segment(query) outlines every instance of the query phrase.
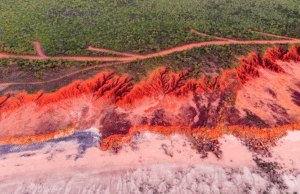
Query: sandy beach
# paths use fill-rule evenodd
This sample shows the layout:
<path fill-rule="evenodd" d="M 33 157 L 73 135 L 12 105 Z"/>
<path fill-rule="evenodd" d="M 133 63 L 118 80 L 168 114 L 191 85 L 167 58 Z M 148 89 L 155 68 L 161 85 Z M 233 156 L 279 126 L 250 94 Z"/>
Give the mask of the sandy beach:
<path fill-rule="evenodd" d="M 192 149 L 188 139 L 183 136 L 176 134 L 170 137 L 166 137 L 148 132 L 143 133 L 133 139 L 134 146 L 124 145 L 123 149 L 117 154 L 111 151 L 101 151 L 97 143 L 101 136 L 95 127 L 81 132 L 79 136 L 75 134 L 67 138 L 62 138 L 41 144 L 29 145 L 22 148 L 16 147 L 1 146 L 0 181 L 0 187 L 1 193 L 102 193 L 241 193 L 245 191 L 249 193 L 261 193 L 265 191 L 272 193 L 279 193 L 283 191 L 292 193 L 300 191 L 300 178 L 299 169 L 300 159 L 299 155 L 300 149 L 300 131 L 289 131 L 287 136 L 279 140 L 278 146 L 271 148 L 273 158 L 259 158 L 265 161 L 276 162 L 283 168 L 276 170 L 280 176 L 277 180 L 283 180 L 281 184 L 272 182 L 268 174 L 260 169 L 254 159 L 256 155 L 248 150 L 238 139 L 231 135 L 223 135 L 219 140 L 223 156 L 219 159 L 212 153 L 208 153 L 208 158 L 201 159 L 196 151 Z"/>

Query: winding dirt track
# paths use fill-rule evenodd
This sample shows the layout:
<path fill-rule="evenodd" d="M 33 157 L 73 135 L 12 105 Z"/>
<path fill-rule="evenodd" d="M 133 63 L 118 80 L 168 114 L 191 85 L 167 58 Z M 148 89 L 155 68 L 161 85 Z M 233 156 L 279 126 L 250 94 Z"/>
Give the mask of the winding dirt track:
<path fill-rule="evenodd" d="M 34 43 L 37 53 L 37 55 L 41 57 L 46 57 L 44 58 L 48 57 L 43 53 L 40 43 L 37 41 L 31 41 Z"/>
<path fill-rule="evenodd" d="M 85 50 L 97 51 L 104 52 L 112 53 L 115 54 L 122 55 L 130 57 L 138 57 L 141 55 L 135 54 L 123 53 L 110 50 L 97 48 L 94 48 L 90 46 Z"/>
<path fill-rule="evenodd" d="M 290 39 L 290 40 L 294 38 L 286 37 L 287 36 L 274 35 L 269 33 L 261 32 L 250 29 L 248 29 L 248 31 L 252 31 L 258 33 L 260 33 L 266 35 L 275 37 L 280 38 L 286 39 Z"/>
<path fill-rule="evenodd" d="M 174 52 L 178 52 L 194 48 L 195 47 L 200 47 L 208 45 L 215 45 L 238 44 L 265 44 L 272 43 L 270 44 L 283 43 L 289 43 L 291 44 L 300 43 L 300 39 L 280 40 L 255 40 L 241 41 L 216 37 L 215 38 L 221 41 L 211 41 L 207 42 L 195 43 L 190 44 L 173 48 L 156 53 L 144 55 L 133 54 L 129 53 L 123 53 L 105 49 L 94 48 L 90 46 L 86 49 L 88 50 L 106 52 L 122 55 L 127 57 L 82 57 L 70 56 L 50 57 L 45 55 L 42 50 L 40 43 L 36 41 L 32 41 L 34 44 L 37 52 L 37 56 L 21 55 L 17 55 L 4 53 L 0 53 L 0 58 L 17 57 L 27 59 L 64 59 L 80 61 L 98 61 L 109 62 L 113 61 L 117 63 L 110 63 L 108 64 L 89 67 L 79 70 L 73 72 L 51 80 L 39 82 L 23 82 L 1 83 L 0 86 L 5 86 L 23 84 L 21 85 L 28 84 L 40 84 L 55 81 L 78 73 L 84 71 L 97 67 L 110 66 L 129 62 L 134 61 L 138 59 L 145 59 L 153 57 L 161 56 L 170 54 Z M 282 38 L 288 38 L 290 37 L 279 36 L 261 32 L 255 31 L 256 32 L 271 36 Z M 207 36 L 211 36 L 204 33 L 198 32 L 194 29 L 190 29 L 197 34 Z M 254 30 L 249 29 L 250 32 Z"/>
<path fill-rule="evenodd" d="M 197 31 L 193 29 L 191 29 L 191 31 L 199 35 L 206 36 L 210 36 L 210 35 L 200 32 Z M 214 36 L 213 37 L 220 40 L 227 40 L 228 42 L 228 39 Z M 229 41 L 231 41 L 230 39 Z"/>

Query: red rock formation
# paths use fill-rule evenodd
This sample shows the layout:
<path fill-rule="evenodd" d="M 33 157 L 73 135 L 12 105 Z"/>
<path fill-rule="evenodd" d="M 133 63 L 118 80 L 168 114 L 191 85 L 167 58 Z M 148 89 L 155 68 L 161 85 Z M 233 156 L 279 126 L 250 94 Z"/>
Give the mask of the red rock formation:
<path fill-rule="evenodd" d="M 189 81 L 188 83 L 183 83 L 187 80 L 185 80 L 189 73 L 189 71 L 185 71 L 177 74 L 173 73 L 169 74 L 168 75 L 170 68 L 165 67 L 167 68 L 161 68 L 151 74 L 147 81 L 141 81 L 141 85 L 136 85 L 130 93 L 125 97 L 123 101 L 119 102 L 119 104 L 133 104 L 135 100 L 140 99 L 141 99 L 146 96 L 150 97 L 151 96 L 163 95 L 172 94 L 181 95 L 186 94 L 189 90 L 193 90 L 195 89 L 195 85 L 194 80 Z"/>
<path fill-rule="evenodd" d="M 177 74 L 172 73 L 168 75 L 169 71 L 169 68 L 162 68 L 152 74 L 147 81 L 142 81 L 140 85 L 136 85 L 131 91 L 132 85 L 130 84 L 131 78 L 127 77 L 115 77 L 115 81 L 111 80 L 114 76 L 114 72 L 103 72 L 95 77 L 95 78 L 84 81 L 78 80 L 54 93 L 46 94 L 42 91 L 40 91 L 36 94 L 32 95 L 28 95 L 24 92 L 19 94 L 12 100 L 10 96 L 2 97 L 0 102 L 1 112 L 17 108 L 22 104 L 34 101 L 42 106 L 46 104 L 57 102 L 64 99 L 76 97 L 82 94 L 89 94 L 93 93 L 95 99 L 105 96 L 109 98 L 113 98 L 115 102 L 122 101 L 122 103 L 133 103 L 135 99 L 140 99 L 146 96 L 161 94 L 174 94 L 177 96 L 186 95 L 189 91 L 198 92 L 218 89 L 225 89 L 228 85 L 225 80 L 230 72 L 228 70 L 226 76 L 218 77 L 215 76 L 211 78 L 204 77 L 200 80 L 198 82 L 194 79 L 186 81 L 185 79 L 189 72 L 187 71 Z M 294 60 L 299 62 L 300 52 L 300 47 L 293 46 L 293 47 L 288 53 L 281 48 L 275 49 L 271 48 L 268 50 L 263 58 L 257 53 L 251 53 L 248 58 L 241 58 L 243 65 L 237 69 L 237 76 L 241 83 L 245 83 L 248 79 L 259 77 L 258 66 L 269 69 L 276 72 L 284 72 L 282 68 L 275 63 L 276 60 L 281 59 L 285 61 Z"/>
<path fill-rule="evenodd" d="M 66 137 L 73 134 L 75 130 L 75 124 L 74 124 L 67 127 L 53 133 L 47 134 L 38 135 L 28 136 L 18 137 L 16 138 L 12 137 L 8 137 L 0 140 L 0 145 L 11 144 L 27 145 L 32 143 L 35 142 L 44 142 L 48 140 L 54 139 L 56 137 Z"/>
<path fill-rule="evenodd" d="M 262 65 L 262 58 L 260 54 L 256 52 L 252 53 L 250 53 L 248 58 L 250 59 L 250 65 L 256 68 L 257 68 Z"/>
<path fill-rule="evenodd" d="M 57 102 L 62 100 L 70 98 L 77 97 L 82 94 L 93 94 L 94 100 L 104 96 L 108 98 L 113 96 L 116 100 L 120 100 L 131 88 L 130 80 L 131 82 L 132 78 L 126 77 L 118 78 L 120 77 L 114 77 L 114 72 L 103 72 L 95 77 L 95 78 L 87 80 L 83 82 L 81 80 L 77 80 L 68 86 L 62 88 L 55 93 L 47 94 L 43 99 L 41 105 Z"/>
<path fill-rule="evenodd" d="M 190 91 L 195 92 L 198 86 L 197 85 L 196 79 L 194 78 L 193 78 L 189 80 L 183 85 L 185 86 L 183 86 L 176 91 L 172 92 L 178 97 L 183 96 L 186 96 Z"/>
<path fill-rule="evenodd" d="M 264 55 L 264 57 L 266 57 L 270 59 L 271 60 L 273 61 L 271 62 L 275 62 L 277 59 L 282 60 L 284 55 L 288 52 L 286 51 L 281 47 L 276 47 L 275 49 L 273 48 L 269 48 Z"/>
<path fill-rule="evenodd" d="M 131 137 L 142 132 L 148 131 L 163 135 L 168 136 L 172 135 L 176 133 L 179 134 L 183 134 L 189 137 L 191 137 L 191 132 L 192 132 L 191 128 L 190 128 L 186 126 L 179 126 L 181 125 L 175 126 L 171 126 L 167 127 L 163 126 L 156 126 L 144 125 L 142 126 L 134 127 L 130 128 L 127 134 L 125 135 L 113 135 L 99 142 L 101 149 L 105 151 L 113 148 L 116 152 L 120 149 L 123 144 L 130 143 Z"/>
<path fill-rule="evenodd" d="M 115 103 L 121 100 L 131 91 L 132 87 L 132 85 L 130 81 L 132 81 L 132 78 L 128 77 L 117 77 L 116 76 L 115 81 L 110 82 L 106 87 L 102 87 L 101 90 L 99 90 L 94 93 L 97 98 L 104 96 L 104 94 L 106 98 L 114 99 L 113 100 L 112 102 Z"/>
<path fill-rule="evenodd" d="M 21 93 L 12 99 L 9 96 L 1 98 L 0 105 L 0 113 L 18 108 L 23 104 L 33 101 L 42 106 L 51 103 L 59 102 L 64 99 L 76 97 L 82 94 L 93 94 L 94 100 L 96 100 L 102 97 L 111 98 L 114 103 L 123 104 L 133 104 L 135 100 L 140 99 L 146 96 L 165 95 L 173 94 L 177 96 L 184 96 L 190 91 L 198 93 L 204 91 L 214 90 L 218 89 L 223 90 L 229 86 L 230 84 L 226 81 L 230 73 L 234 72 L 235 70 L 229 70 L 221 76 L 215 76 L 211 78 L 204 77 L 197 82 L 195 79 L 185 80 L 189 73 L 189 71 L 185 71 L 177 74 L 169 72 L 170 68 L 162 68 L 154 72 L 150 76 L 146 81 L 142 81 L 140 85 L 136 85 L 132 90 L 132 78 L 126 77 L 118 77 L 114 76 L 114 72 L 103 72 L 95 77 L 95 78 L 84 81 L 78 80 L 54 93 L 46 94 L 42 91 L 40 91 L 34 95 L 27 95 L 25 92 Z M 250 53 L 248 58 L 241 58 L 242 64 L 236 71 L 238 80 L 243 84 L 252 78 L 256 78 L 260 76 L 257 68 L 260 66 L 262 67 L 279 73 L 284 71 L 281 67 L 276 64 L 276 60 L 281 60 L 288 61 L 292 60 L 296 61 L 300 61 L 300 47 L 293 46 L 291 50 L 287 52 L 280 48 L 275 49 L 271 48 L 268 50 L 263 58 L 257 53 Z"/>
<path fill-rule="evenodd" d="M 140 134 L 141 132 L 148 131 L 160 134 L 166 136 L 177 134 L 182 134 L 189 138 L 194 145 L 194 149 L 197 146 L 198 140 L 205 140 L 212 141 L 222 136 L 226 130 L 226 134 L 231 134 L 242 140 L 249 148 L 255 151 L 261 151 L 268 152 L 268 147 L 276 145 L 276 140 L 284 136 L 286 131 L 298 129 L 300 126 L 300 124 L 293 123 L 286 125 L 280 127 L 267 129 L 257 129 L 248 127 L 234 126 L 225 126 L 219 125 L 213 129 L 203 128 L 192 129 L 186 126 L 167 126 L 169 127 L 161 126 L 151 126 L 147 125 L 136 127 L 132 127 L 126 135 L 113 135 L 99 142 L 101 149 L 105 151 L 107 150 L 114 149 L 117 153 L 122 147 L 122 145 L 131 144 L 131 137 Z"/>
<path fill-rule="evenodd" d="M 285 73 L 285 71 L 277 64 L 275 63 L 277 62 L 273 62 L 273 60 L 267 57 L 265 57 L 263 58 L 263 62 L 262 64 L 263 68 L 268 69 L 275 72 L 280 73 Z"/>
<path fill-rule="evenodd" d="M 198 93 L 202 92 L 200 91 L 204 91 L 206 92 L 214 90 L 218 90 L 222 91 L 230 85 L 230 84 L 229 80 L 228 82 L 225 81 L 228 76 L 227 74 L 223 74 L 222 76 L 214 76 L 210 78 L 209 77 L 203 76 L 202 79 L 200 79 L 198 83 L 198 87 L 196 91 Z"/>
<path fill-rule="evenodd" d="M 80 80 L 77 80 L 67 86 L 62 88 L 54 93 L 49 93 L 45 94 L 44 91 L 40 91 L 35 94 L 29 95 L 24 91 L 20 93 L 13 98 L 9 95 L 0 99 L 0 114 L 9 110 L 13 110 L 20 107 L 23 103 L 24 104 L 31 102 L 36 102 L 40 108 L 50 103 L 55 103 L 60 101 L 66 99 L 77 97 L 82 94 L 93 94 L 94 100 L 96 100 L 101 97 L 112 98 L 116 101 L 120 100 L 130 91 L 132 87 L 130 82 L 133 78 L 125 77 L 120 78 L 116 76 L 114 78 L 114 72 L 103 72 L 95 77 L 95 78 L 84 81 Z"/>
<path fill-rule="evenodd" d="M 198 80 L 194 79 L 186 80 L 190 71 L 185 71 L 177 74 L 169 72 L 170 68 L 162 68 L 152 73 L 148 79 L 133 87 L 131 83 L 132 78 L 128 77 L 119 77 L 114 75 L 114 72 L 102 72 L 94 78 L 84 81 L 78 80 L 54 93 L 45 94 L 44 91 L 39 91 L 37 94 L 29 95 L 24 91 L 13 97 L 9 95 L 0 98 L 0 115 L 5 112 L 16 109 L 27 103 L 34 102 L 41 108 L 45 105 L 58 102 L 65 99 L 75 98 L 83 94 L 87 94 L 92 95 L 93 103 L 100 99 L 107 98 L 112 100 L 111 102 L 117 105 L 124 105 L 133 104 L 137 100 L 146 97 L 150 97 L 160 95 L 173 95 L 177 97 L 186 96 L 189 92 L 198 93 L 218 90 L 222 91 L 230 87 L 236 89 L 236 86 L 232 87 L 232 83 L 245 83 L 249 80 L 260 76 L 258 69 L 260 67 L 279 73 L 284 73 L 284 71 L 280 66 L 276 64 L 276 60 L 291 61 L 289 60 L 300 61 L 300 47 L 293 46 L 291 50 L 287 52 L 281 48 L 270 48 L 263 57 L 256 53 L 249 54 L 248 58 L 241 58 L 242 64 L 238 69 L 223 71 L 222 75 L 209 78 L 205 76 Z M 160 133 L 164 133 L 174 128 L 174 126 L 164 127 L 157 126 L 155 129 Z M 187 131 L 189 127 L 178 127 Z M 110 137 L 109 141 L 113 142 L 114 137 Z M 118 134 L 116 139 L 124 137 Z"/>
<path fill-rule="evenodd" d="M 245 83 L 252 78 L 258 78 L 260 75 L 257 69 L 254 67 L 250 65 L 246 64 L 243 65 L 237 70 L 238 76 L 239 81 L 244 84 Z"/>
<path fill-rule="evenodd" d="M 68 86 L 61 88 L 61 89 L 54 93 L 50 93 L 45 95 L 43 99 L 41 101 L 41 106 L 51 103 L 59 102 L 60 101 L 69 98 L 77 97 L 78 95 L 82 93 L 79 89 L 80 81 L 76 81 L 74 82 Z"/>
<path fill-rule="evenodd" d="M 10 93 L 9 95 L 1 97 L 0 100 L 0 108 L 4 106 L 4 105 L 10 97 Z"/>
<path fill-rule="evenodd" d="M 284 50 L 281 48 L 279 48 L 275 50 L 271 47 L 266 53 L 264 57 L 261 57 L 259 53 L 250 53 L 248 59 L 246 58 L 241 58 L 240 60 L 242 61 L 243 65 L 237 70 L 238 74 L 238 78 L 244 85 L 244 83 L 252 78 L 258 78 L 260 75 L 258 71 L 259 66 L 265 68 L 263 69 L 268 69 L 275 72 L 280 73 L 285 73 L 283 69 L 277 64 L 276 65 L 276 60 L 284 59 L 286 55 Z"/>
<path fill-rule="evenodd" d="M 271 48 L 267 50 L 262 60 L 261 66 L 266 69 L 268 69 L 275 72 L 280 73 L 285 73 L 283 69 L 275 62 L 278 60 L 282 60 L 283 57 L 286 53 L 283 48 L 278 48 L 275 50 L 272 48 Z"/>
<path fill-rule="evenodd" d="M 296 62 L 300 61 L 300 46 L 297 46 L 293 45 L 291 50 L 286 53 L 283 57 L 282 60 L 285 61 L 290 62 L 292 60 Z"/>

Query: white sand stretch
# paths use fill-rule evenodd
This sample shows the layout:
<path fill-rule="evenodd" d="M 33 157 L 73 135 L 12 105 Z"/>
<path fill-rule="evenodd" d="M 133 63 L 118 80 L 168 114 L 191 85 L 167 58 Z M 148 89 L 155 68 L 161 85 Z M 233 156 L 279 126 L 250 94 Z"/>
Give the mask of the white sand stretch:
<path fill-rule="evenodd" d="M 296 192 L 300 193 L 300 148 L 300 131 L 295 131 L 280 140 L 277 147 L 272 148 L 273 158 L 261 158 L 265 161 L 276 162 L 282 165 L 283 169 L 276 171 L 281 176 L 277 179 L 283 182 L 273 183 L 267 173 L 262 172 L 253 159 L 253 154 L 232 135 L 225 135 L 219 139 L 223 155 L 220 160 L 210 152 L 207 159 L 201 159 L 199 155 L 191 146 L 187 139 L 179 135 L 175 135 L 169 138 L 147 132 L 135 139 L 137 150 L 133 150 L 130 146 L 124 148 L 117 155 L 110 151 L 105 152 L 100 150 L 97 144 L 93 147 L 87 148 L 85 152 L 80 154 L 78 141 L 64 141 L 54 144 L 46 143 L 45 147 L 39 150 L 16 153 L 10 153 L 2 156 L 0 162 L 0 194 L 21 193 L 52 194 L 68 193 L 72 194 L 81 193 L 150 193 L 223 193 L 262 193 L 266 191 L 273 193 L 287 192 L 291 193 Z M 165 152 L 172 153 L 173 157 L 168 156 Z"/>

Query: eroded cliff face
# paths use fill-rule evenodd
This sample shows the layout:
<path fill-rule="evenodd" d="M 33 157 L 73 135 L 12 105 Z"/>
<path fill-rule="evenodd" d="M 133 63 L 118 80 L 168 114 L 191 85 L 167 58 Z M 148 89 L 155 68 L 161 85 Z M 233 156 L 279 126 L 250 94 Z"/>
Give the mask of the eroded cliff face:
<path fill-rule="evenodd" d="M 264 69 L 259 69 L 260 74 L 260 78 L 252 80 L 246 83 L 238 93 L 237 95 L 236 104 L 235 108 L 240 111 L 240 115 L 245 116 L 249 110 L 250 111 L 259 117 L 264 121 L 270 126 L 273 127 L 280 126 L 284 124 L 299 122 L 300 117 L 299 113 L 300 97 L 300 89 L 299 85 L 300 81 L 300 64 L 293 62 L 287 62 L 277 61 L 278 64 L 283 68 L 286 73 L 282 74 L 275 73 Z"/>
<path fill-rule="evenodd" d="M 256 53 L 251 53 L 248 58 L 242 58 L 243 65 L 233 70 L 224 70 L 220 76 L 204 77 L 198 80 L 193 79 L 189 80 L 185 79 L 192 70 L 176 74 L 171 72 L 166 68 L 162 68 L 152 73 L 148 80 L 144 80 L 139 84 L 133 84 L 131 77 L 116 77 L 113 72 L 102 72 L 94 78 L 85 81 L 79 80 L 61 89 L 55 93 L 46 94 L 42 91 L 30 96 L 24 92 L 15 95 L 0 97 L 0 138 L 16 137 L 49 134 L 76 123 L 76 130 L 82 130 L 93 126 L 98 128 L 103 135 L 103 139 L 115 137 L 117 139 L 129 134 L 133 128 L 144 126 L 169 128 L 173 130 L 174 126 L 184 126 L 186 133 L 204 129 L 213 129 L 219 126 L 231 126 L 250 127 L 254 129 L 273 128 L 292 123 L 300 123 L 300 48 L 295 46 L 288 52 L 280 48 L 270 48 L 263 57 Z"/>

